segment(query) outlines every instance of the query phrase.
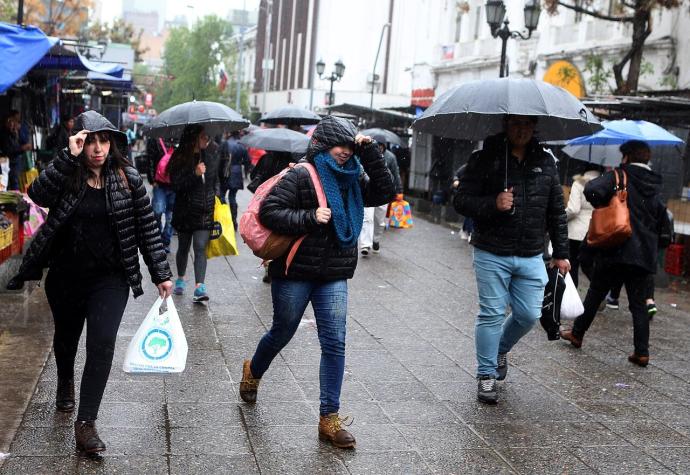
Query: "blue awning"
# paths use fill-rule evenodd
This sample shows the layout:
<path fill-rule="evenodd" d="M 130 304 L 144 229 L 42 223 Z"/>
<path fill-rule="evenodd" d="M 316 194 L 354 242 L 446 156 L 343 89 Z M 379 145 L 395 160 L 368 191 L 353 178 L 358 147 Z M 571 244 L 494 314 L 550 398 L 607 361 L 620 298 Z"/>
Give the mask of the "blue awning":
<path fill-rule="evenodd" d="M 131 79 L 120 78 L 106 74 L 90 71 L 87 75 L 87 79 L 96 83 L 105 85 L 110 87 L 114 89 L 127 91 L 132 90 L 133 82 Z"/>
<path fill-rule="evenodd" d="M 59 39 L 46 36 L 39 28 L 31 26 L 22 27 L 15 25 L 0 22 L 0 66 L 0 92 L 4 92 L 21 78 L 57 43 Z"/>
<path fill-rule="evenodd" d="M 82 71 L 90 71 L 98 73 L 105 74 L 119 78 L 123 77 L 124 69 L 122 65 L 114 63 L 99 63 L 91 61 L 77 52 L 66 48 L 62 45 L 55 45 L 36 65 L 36 69 L 64 69 Z"/>

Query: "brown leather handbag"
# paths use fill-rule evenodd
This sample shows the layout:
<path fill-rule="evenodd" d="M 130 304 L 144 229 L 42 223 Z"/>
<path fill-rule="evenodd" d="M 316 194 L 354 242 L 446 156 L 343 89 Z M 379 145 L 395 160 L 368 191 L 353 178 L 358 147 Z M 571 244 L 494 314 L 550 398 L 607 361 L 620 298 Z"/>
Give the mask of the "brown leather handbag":
<path fill-rule="evenodd" d="M 614 169 L 615 183 L 616 181 L 615 192 L 607 206 L 594 209 L 592 215 L 587 236 L 587 244 L 592 247 L 599 248 L 611 248 L 621 245 L 631 237 L 632 233 L 629 210 L 627 204 L 627 175 L 624 170 Z M 621 187 L 618 171 L 622 172 L 623 178 L 623 182 Z"/>

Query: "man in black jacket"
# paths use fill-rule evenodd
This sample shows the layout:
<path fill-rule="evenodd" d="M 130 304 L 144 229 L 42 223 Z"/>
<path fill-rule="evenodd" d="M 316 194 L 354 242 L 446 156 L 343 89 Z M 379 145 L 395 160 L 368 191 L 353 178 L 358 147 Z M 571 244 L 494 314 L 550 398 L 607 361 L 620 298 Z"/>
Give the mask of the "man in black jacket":
<path fill-rule="evenodd" d="M 475 247 L 474 262 L 479 298 L 480 311 L 476 321 L 475 340 L 478 368 L 478 400 L 492 404 L 497 403 L 496 380 L 503 380 L 507 373 L 507 353 L 533 326 L 540 317 L 547 275 L 542 259 L 545 232 L 549 232 L 553 247 L 553 258 L 551 265 L 556 267 L 564 274 L 569 271 L 567 227 L 563 196 L 554 159 L 539 146 L 534 136 L 536 118 L 522 116 L 507 116 L 505 122 L 505 133 L 486 138 L 483 149 L 472 154 L 462 178 L 453 204 L 459 213 L 473 219 L 475 223 L 472 243 Z M 513 313 L 505 319 L 508 303 Z"/>
<path fill-rule="evenodd" d="M 628 141 L 620 147 L 626 163 L 620 167 L 627 177 L 627 202 L 633 235 L 623 244 L 611 249 L 599 250 L 589 247 L 584 251 L 594 253 L 594 265 L 591 282 L 584 303 L 585 312 L 575 320 L 572 330 L 561 332 L 561 336 L 577 348 L 581 347 L 584 335 L 592 323 L 599 307 L 612 285 L 622 280 L 625 285 L 633 320 L 634 342 L 634 352 L 628 357 L 628 361 L 643 367 L 649 363 L 649 320 L 645 303 L 650 275 L 656 272 L 658 248 L 667 246 L 670 240 L 670 222 L 660 194 L 662 182 L 661 176 L 651 170 L 648 164 L 651 154 L 649 146 L 643 141 Z M 597 209 L 609 203 L 616 189 L 614 170 L 588 183 L 584 191 L 586 199 Z"/>

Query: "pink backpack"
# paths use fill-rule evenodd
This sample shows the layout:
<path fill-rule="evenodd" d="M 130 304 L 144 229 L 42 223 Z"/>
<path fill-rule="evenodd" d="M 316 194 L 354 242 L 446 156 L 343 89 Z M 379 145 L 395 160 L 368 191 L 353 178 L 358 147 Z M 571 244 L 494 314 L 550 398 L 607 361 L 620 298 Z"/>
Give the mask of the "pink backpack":
<path fill-rule="evenodd" d="M 299 237 L 282 235 L 273 232 L 261 224 L 259 217 L 260 207 L 271 190 L 292 167 L 303 167 L 307 169 L 311 177 L 317 196 L 319 207 L 327 207 L 326 197 L 315 167 L 309 163 L 292 164 L 260 185 L 257 189 L 246 210 L 241 216 L 239 224 L 240 235 L 256 256 L 261 258 L 265 261 L 276 259 L 284 255 L 289 250 L 286 262 L 286 274 L 293 259 L 299 247 L 306 236 Z"/>
<path fill-rule="evenodd" d="M 167 167 L 171 157 L 174 151 L 174 146 L 169 149 L 166 148 L 163 140 L 159 138 L 160 145 L 164 152 L 163 156 L 158 163 L 156 170 L 154 179 L 157 182 L 165 184 L 170 184 L 170 180 L 169 176 L 167 172 Z"/>

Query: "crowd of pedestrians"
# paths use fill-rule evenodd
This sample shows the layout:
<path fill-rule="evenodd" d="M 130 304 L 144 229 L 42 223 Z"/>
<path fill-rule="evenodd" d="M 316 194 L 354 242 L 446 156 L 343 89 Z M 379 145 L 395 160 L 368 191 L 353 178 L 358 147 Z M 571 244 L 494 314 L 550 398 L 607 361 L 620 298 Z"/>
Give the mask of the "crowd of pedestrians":
<path fill-rule="evenodd" d="M 75 430 L 77 449 L 90 454 L 106 450 L 94 424 L 109 375 L 117 332 L 130 293 L 142 295 L 138 253 L 142 255 L 161 297 L 186 294 L 188 258 L 193 250 L 193 302 L 200 303 L 210 299 L 206 286 L 207 246 L 213 234 L 215 201 L 229 204 L 235 231 L 239 213 L 236 194 L 246 186 L 252 193 L 268 179 L 291 167 L 265 197 L 260 210 L 261 224 L 276 234 L 305 238 L 293 257 L 281 256 L 266 263 L 265 282 L 269 282 L 274 312 L 271 329 L 259 340 L 254 354 L 242 363 L 240 398 L 249 405 L 261 400 L 260 382 L 278 353 L 290 342 L 309 303 L 314 310 L 321 349 L 319 437 L 339 448 L 354 448 L 357 440 L 345 427 L 339 411 L 345 363 L 348 286 L 357 266 L 358 257 L 380 252 L 388 207 L 393 200 L 402 200 L 403 186 L 397 160 L 384 136 L 364 136 L 349 120 L 327 116 L 316 125 L 303 158 L 287 152 L 247 150 L 236 132 L 213 138 L 204 125 L 186 125 L 178 139 L 149 138 L 146 143 L 147 176 L 152 188 L 151 200 L 137 170 L 126 159 L 133 134 L 119 130 L 95 110 L 74 118 L 64 117 L 49 139 L 57 153 L 27 191 L 35 203 L 50 209 L 46 223 L 34 239 L 10 288 L 20 288 L 26 280 L 39 280 L 47 266 L 46 291 L 55 324 L 54 351 L 59 373 L 55 401 L 57 411 L 70 412 L 76 409 L 74 385 L 75 359 L 79 338 L 86 324 L 87 344 Z M 541 146 L 534 133 L 539 121 L 533 116 L 506 115 L 501 133 L 487 137 L 456 175 L 453 184 L 455 209 L 463 215 L 474 250 L 474 264 L 479 300 L 475 329 L 478 401 L 491 404 L 498 402 L 499 382 L 507 378 L 510 352 L 540 319 L 548 266 L 570 274 L 577 286 L 581 269 L 590 282 L 581 316 L 559 335 L 579 349 L 603 301 L 616 302 L 621 288 L 625 284 L 633 320 L 634 350 L 628 360 L 642 367 L 649 364 L 649 321 L 656 311 L 653 298 L 657 250 L 668 245 L 673 230 L 660 194 L 662 178 L 650 169 L 651 150 L 646 143 L 633 141 L 622 145 L 623 165 L 611 171 L 592 165 L 575 178 L 566 204 L 554 157 Z M 617 175 L 627 190 L 632 236 L 617 246 L 601 249 L 588 244 L 588 227 L 595 209 L 607 205 L 618 189 Z M 20 117 L 13 112 L 3 123 L 0 146 L 10 157 L 10 187 L 17 187 L 22 153 L 32 147 L 22 134 Z M 306 166 L 290 167 L 297 160 L 315 168 L 328 205 L 321 207 L 311 173 Z M 174 232 L 177 236 L 174 285 L 168 260 Z"/>

